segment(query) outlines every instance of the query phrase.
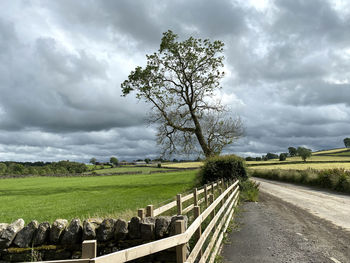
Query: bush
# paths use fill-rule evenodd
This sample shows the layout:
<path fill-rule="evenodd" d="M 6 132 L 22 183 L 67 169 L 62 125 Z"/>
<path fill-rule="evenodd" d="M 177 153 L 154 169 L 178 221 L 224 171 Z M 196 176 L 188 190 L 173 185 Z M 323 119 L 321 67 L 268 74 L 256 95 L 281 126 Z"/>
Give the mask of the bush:
<path fill-rule="evenodd" d="M 244 159 L 234 155 L 227 155 L 225 156 L 217 156 L 211 157 L 205 160 L 203 167 L 201 169 L 200 173 L 202 177 L 202 182 L 205 183 L 211 182 L 222 178 L 225 179 L 239 179 L 244 180 L 248 179 Z"/>
<path fill-rule="evenodd" d="M 287 157 L 287 154 L 285 153 L 281 153 L 279 156 L 279 161 L 285 161 Z"/>

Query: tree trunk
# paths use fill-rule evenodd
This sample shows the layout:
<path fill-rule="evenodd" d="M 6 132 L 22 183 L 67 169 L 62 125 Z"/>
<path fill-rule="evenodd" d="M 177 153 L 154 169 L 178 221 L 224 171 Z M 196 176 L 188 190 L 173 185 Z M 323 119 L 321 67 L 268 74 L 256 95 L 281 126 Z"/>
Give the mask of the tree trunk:
<path fill-rule="evenodd" d="M 205 157 L 209 157 L 213 155 L 213 153 L 211 149 L 209 148 L 207 143 L 203 135 L 201 126 L 196 115 L 193 112 L 191 108 L 191 116 L 195 126 L 195 134 L 202 149 L 204 153 Z"/>

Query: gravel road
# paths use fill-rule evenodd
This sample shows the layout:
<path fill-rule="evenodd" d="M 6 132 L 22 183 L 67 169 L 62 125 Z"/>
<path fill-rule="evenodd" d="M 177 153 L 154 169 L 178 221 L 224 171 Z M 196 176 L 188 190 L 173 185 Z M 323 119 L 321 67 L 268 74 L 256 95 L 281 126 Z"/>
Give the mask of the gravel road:
<path fill-rule="evenodd" d="M 285 183 L 254 178 L 258 182 L 260 183 L 260 191 L 266 192 L 283 200 L 299 207 L 319 217 L 329 221 L 336 225 L 344 228 L 350 231 L 350 195 L 340 194 L 333 192 L 308 187 Z"/>
<path fill-rule="evenodd" d="M 296 192 L 299 186 L 281 184 L 263 180 L 261 184 L 260 202 L 256 203 L 245 203 L 236 219 L 237 225 L 228 237 L 229 242 L 223 246 L 222 254 L 224 262 L 255 263 L 279 262 L 302 263 L 306 262 L 323 263 L 350 263 L 350 233 L 347 229 L 347 223 L 340 220 L 335 220 L 335 225 L 332 213 L 339 214 L 342 219 L 343 213 L 338 212 L 344 196 L 344 206 L 348 206 L 349 197 L 301 187 L 299 196 Z M 329 211 L 323 215 L 324 208 L 316 208 L 320 206 L 329 206 L 328 200 L 337 203 L 336 209 Z M 313 199 L 317 200 L 313 208 Z M 323 200 L 325 194 L 329 199 Z M 289 198 L 287 202 L 282 199 Z M 349 213 L 347 219 L 350 220 Z"/>

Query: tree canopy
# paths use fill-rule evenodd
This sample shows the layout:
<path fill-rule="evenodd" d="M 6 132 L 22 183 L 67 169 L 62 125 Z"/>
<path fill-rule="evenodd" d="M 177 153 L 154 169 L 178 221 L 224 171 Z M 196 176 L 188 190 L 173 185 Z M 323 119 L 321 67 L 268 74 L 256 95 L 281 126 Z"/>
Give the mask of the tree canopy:
<path fill-rule="evenodd" d="M 97 161 L 96 158 L 94 158 L 94 157 L 90 159 L 89 162 L 89 163 L 93 164 L 96 164 Z"/>
<path fill-rule="evenodd" d="M 346 148 L 350 148 L 350 138 L 345 138 L 343 141 Z"/>
<path fill-rule="evenodd" d="M 306 162 L 306 159 L 310 157 L 311 157 L 312 153 L 313 152 L 309 149 L 302 147 L 298 147 L 297 150 L 297 154 L 301 157 L 304 162 Z"/>
<path fill-rule="evenodd" d="M 297 149 L 294 147 L 288 147 L 289 155 L 292 157 L 297 155 Z"/>
<path fill-rule="evenodd" d="M 115 157 L 111 157 L 110 159 L 110 163 L 111 163 L 116 166 L 118 166 L 119 162 L 119 160 Z"/>
<path fill-rule="evenodd" d="M 124 97 L 132 91 L 136 91 L 136 97 L 144 100 L 153 106 L 149 121 L 158 125 L 158 143 L 163 146 L 164 153 L 194 152 L 200 146 L 201 151 L 206 157 L 219 154 L 226 145 L 230 144 L 243 134 L 242 123 L 238 117 L 232 118 L 227 109 L 221 102 L 213 99 L 215 92 L 221 88 L 220 81 L 224 76 L 223 67 L 224 56 L 220 55 L 223 51 L 224 42 L 198 39 L 191 37 L 181 42 L 177 40 L 178 36 L 169 30 L 163 34 L 159 51 L 147 56 L 147 65 L 143 68 L 139 66 L 135 68 L 121 85 Z"/>

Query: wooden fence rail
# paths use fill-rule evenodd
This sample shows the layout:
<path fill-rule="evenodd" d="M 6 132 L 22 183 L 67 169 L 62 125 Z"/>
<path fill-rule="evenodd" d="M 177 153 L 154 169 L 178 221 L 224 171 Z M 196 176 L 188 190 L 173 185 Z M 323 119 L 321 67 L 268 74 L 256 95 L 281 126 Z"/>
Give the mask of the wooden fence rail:
<path fill-rule="evenodd" d="M 153 210 L 153 206 L 147 206 L 145 215 L 145 209 L 138 209 L 138 216 L 156 216 L 165 212 L 177 206 L 177 213 L 182 214 L 194 209 L 194 220 L 190 226 L 185 231 L 185 225 L 183 220 L 176 221 L 175 228 L 176 235 L 127 249 L 102 256 L 96 257 L 96 250 L 97 246 L 96 241 L 84 241 L 82 251 L 82 259 L 53 261 L 46 261 L 46 263 L 116 263 L 130 261 L 162 251 L 171 248 L 176 247 L 177 259 L 177 263 L 209 262 L 213 262 L 220 246 L 226 230 L 232 218 L 239 196 L 239 191 L 238 180 L 234 182 L 225 182 L 221 180 L 209 185 L 205 185 L 202 189 L 195 189 L 192 193 L 185 196 L 177 195 L 176 200 L 169 203 L 163 206 Z M 186 258 L 187 244 L 194 235 L 196 242 L 189 256 Z M 186 208 L 182 209 L 183 202 L 190 200 L 193 199 L 193 203 Z M 210 221 L 202 233 L 202 223 L 209 217 Z M 204 202 L 208 205 L 201 214 L 199 205 Z M 220 195 L 214 200 L 215 187 Z M 202 198 L 198 198 L 201 194 L 205 194 Z M 205 247 L 204 248 L 204 244 L 209 244 Z"/>

